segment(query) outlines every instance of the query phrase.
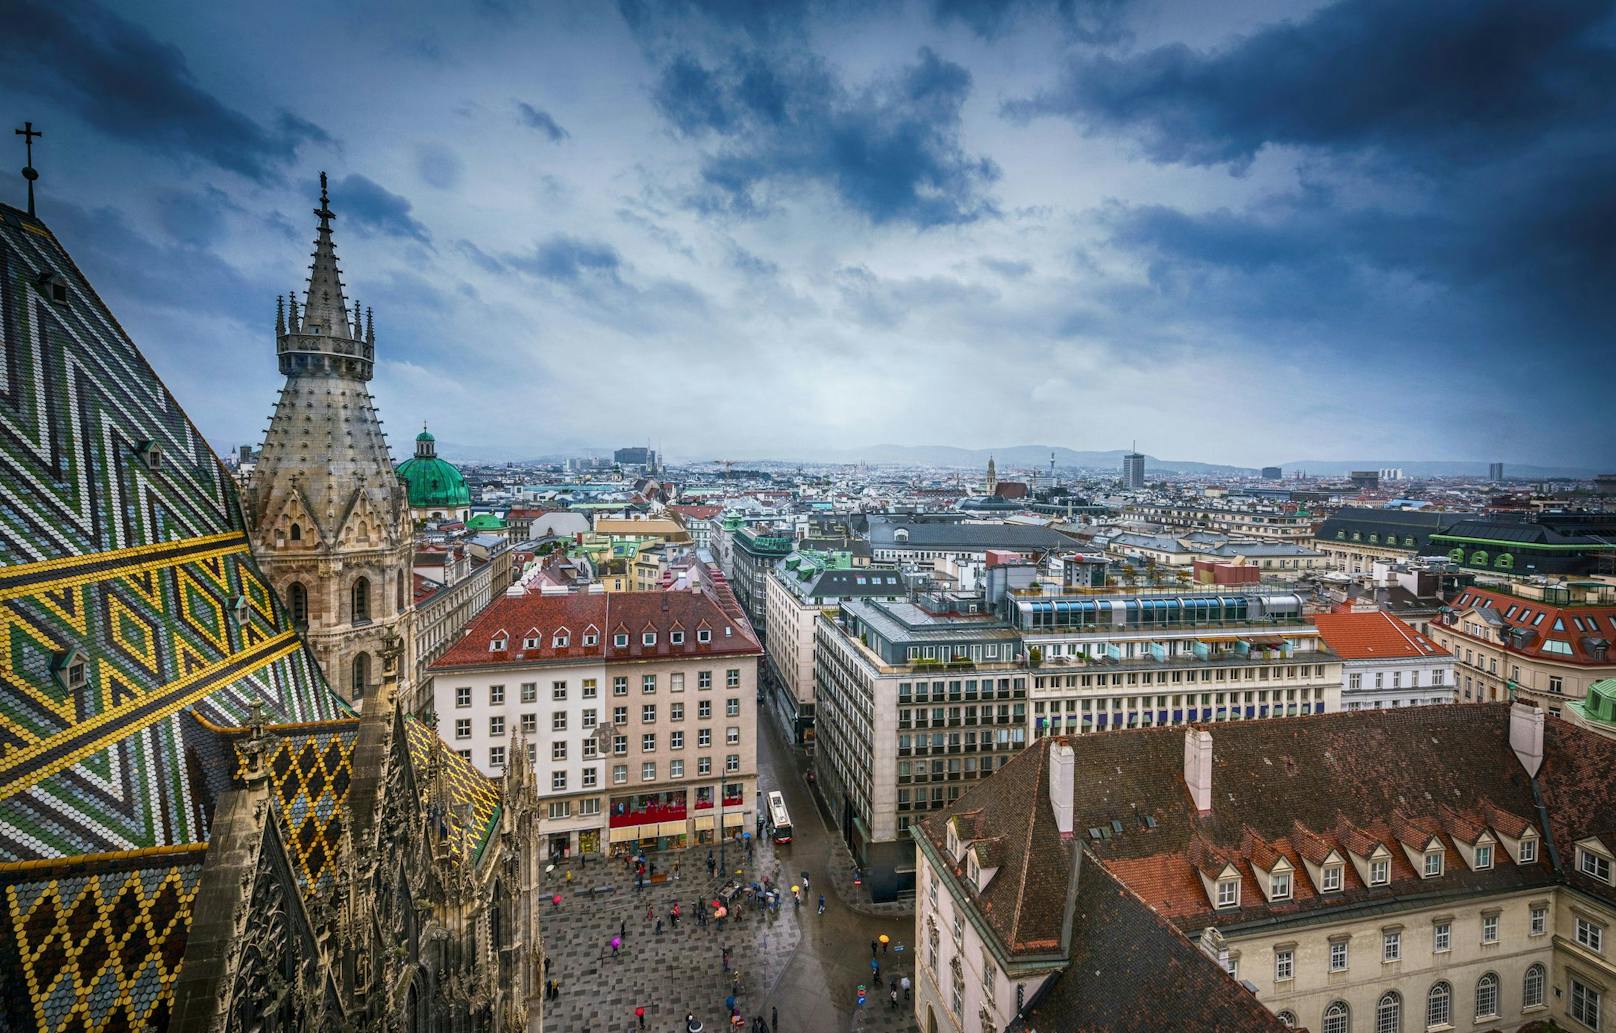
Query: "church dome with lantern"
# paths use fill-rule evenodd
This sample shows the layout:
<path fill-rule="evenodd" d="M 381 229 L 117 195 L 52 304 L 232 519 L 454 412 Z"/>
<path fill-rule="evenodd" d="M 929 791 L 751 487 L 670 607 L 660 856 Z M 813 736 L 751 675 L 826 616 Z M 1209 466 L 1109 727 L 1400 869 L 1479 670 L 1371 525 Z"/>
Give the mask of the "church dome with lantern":
<path fill-rule="evenodd" d="M 471 501 L 469 488 L 457 467 L 436 455 L 435 437 L 424 428 L 416 439 L 415 455 L 397 467 L 398 476 L 405 482 L 410 510 L 417 520 L 468 520 Z"/>

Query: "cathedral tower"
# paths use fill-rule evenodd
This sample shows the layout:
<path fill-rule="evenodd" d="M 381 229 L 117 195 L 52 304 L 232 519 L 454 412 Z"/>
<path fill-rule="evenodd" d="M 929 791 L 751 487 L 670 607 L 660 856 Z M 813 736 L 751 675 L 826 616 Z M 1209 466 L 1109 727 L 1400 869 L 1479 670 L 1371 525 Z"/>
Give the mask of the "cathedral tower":
<path fill-rule="evenodd" d="M 998 482 L 997 480 L 995 463 L 994 459 L 991 455 L 987 465 L 986 486 L 986 495 L 991 496 L 996 495 Z"/>
<path fill-rule="evenodd" d="M 296 292 L 277 302 L 276 332 L 279 369 L 286 379 L 243 501 L 256 556 L 318 658 L 329 682 L 351 701 L 381 681 L 383 663 L 399 662 L 400 698 L 408 698 L 413 646 L 411 631 L 413 540 L 405 490 L 395 470 L 368 387 L 374 364 L 374 322 L 357 304 L 348 309 L 335 253 L 326 177 L 322 172 L 318 230 L 306 295 L 300 312 Z"/>

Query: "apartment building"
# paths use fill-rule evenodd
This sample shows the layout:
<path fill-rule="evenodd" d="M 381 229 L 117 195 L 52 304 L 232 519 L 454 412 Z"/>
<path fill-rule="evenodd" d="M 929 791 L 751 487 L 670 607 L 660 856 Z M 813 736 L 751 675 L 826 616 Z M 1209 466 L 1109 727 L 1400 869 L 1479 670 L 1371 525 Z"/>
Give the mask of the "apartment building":
<path fill-rule="evenodd" d="M 803 746 L 814 741 L 814 658 L 815 624 L 820 611 L 854 599 L 865 598 L 895 601 L 904 598 L 904 585 L 897 569 L 856 566 L 851 553 L 801 550 L 785 558 L 770 571 L 765 583 L 766 620 L 772 631 L 766 643 L 765 701 L 795 742 Z"/>
<path fill-rule="evenodd" d="M 1584 699 L 1593 683 L 1616 675 L 1616 659 L 1611 656 L 1610 642 L 1616 635 L 1616 586 L 1599 582 L 1561 584 L 1501 583 L 1462 588 L 1452 595 L 1443 618 L 1431 625 L 1430 637 L 1457 657 L 1456 675 L 1462 700 L 1522 700 L 1546 708 L 1551 716 L 1560 716 L 1565 701 Z"/>
<path fill-rule="evenodd" d="M 1007 595 L 1004 604 L 1009 624 L 1019 634 L 1031 666 L 1031 733 L 1034 737 L 1207 721 L 1245 721 L 1339 711 L 1342 661 L 1322 645 L 1319 629 L 1304 618 L 1302 598 L 1290 591 L 1253 585 L 1219 591 L 1149 590 L 1125 594 L 1061 594 L 1034 586 Z"/>
<path fill-rule="evenodd" d="M 1394 563 L 1434 552 L 1430 537 L 1453 523 L 1471 515 L 1421 510 L 1401 510 L 1354 507 L 1341 510 L 1325 519 L 1315 535 L 1314 547 L 1329 557 L 1330 566 L 1338 570 L 1356 573 L 1370 571 L 1376 562 Z"/>
<path fill-rule="evenodd" d="M 489 776 L 502 774 L 513 741 L 523 741 L 537 768 L 541 801 L 540 835 L 550 855 L 597 854 L 632 848 L 663 849 L 713 841 L 720 828 L 731 833 L 752 827 L 756 818 L 756 659 L 762 651 L 734 601 L 721 583 L 680 591 L 548 594 L 511 592 L 487 608 L 431 667 L 433 710 L 440 737 Z"/>
<path fill-rule="evenodd" d="M 1291 721 L 1134 730 L 1047 740 L 967 790 L 956 803 L 916 825 L 916 1017 L 922 1029 L 1009 1030 L 1307 1029 L 1327 1033 L 1521 1029 L 1608 1030 L 1616 973 L 1616 824 L 1616 742 L 1521 705 L 1473 704 L 1330 714 Z"/>
<path fill-rule="evenodd" d="M 1224 533 L 1232 537 L 1305 544 L 1313 537 L 1315 521 L 1309 514 L 1266 507 L 1241 508 L 1200 506 L 1163 502 L 1135 502 L 1122 506 L 1122 514 L 1126 519 L 1172 528 L 1203 529 Z"/>
<path fill-rule="evenodd" d="M 1342 659 L 1342 705 L 1346 711 L 1454 702 L 1454 655 L 1393 614 L 1377 610 L 1360 612 L 1341 612 L 1315 615 L 1312 619 L 1328 649 Z"/>
<path fill-rule="evenodd" d="M 818 786 L 876 901 L 893 900 L 913 892 L 913 853 L 906 834 L 910 825 L 933 810 L 941 810 L 973 782 L 988 775 L 1026 744 L 1027 674 L 1015 632 L 974 598 L 931 593 L 913 602 L 854 599 L 816 617 L 814 654 L 816 747 L 814 761 Z"/>
<path fill-rule="evenodd" d="M 1029 553 L 1075 548 L 1075 540 L 1046 526 L 1018 523 L 975 522 L 952 519 L 937 519 L 891 515 L 871 515 L 868 519 L 868 535 L 874 560 L 878 562 L 917 563 L 941 569 L 941 561 L 951 559 L 957 562 L 984 560 L 989 551 L 1000 550 Z"/>
<path fill-rule="evenodd" d="M 766 641 L 768 633 L 767 616 L 767 582 L 774 565 L 787 557 L 796 546 L 794 535 L 788 529 L 738 526 L 725 532 L 729 542 L 732 571 L 728 572 L 736 595 L 762 641 Z"/>

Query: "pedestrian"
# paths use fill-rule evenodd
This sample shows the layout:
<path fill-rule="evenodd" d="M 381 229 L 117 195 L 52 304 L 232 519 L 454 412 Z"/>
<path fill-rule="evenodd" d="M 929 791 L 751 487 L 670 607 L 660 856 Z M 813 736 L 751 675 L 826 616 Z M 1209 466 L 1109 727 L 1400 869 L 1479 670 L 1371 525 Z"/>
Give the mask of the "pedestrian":
<path fill-rule="evenodd" d="M 818 912 L 821 916 L 824 913 L 826 905 L 824 895 L 820 893 L 818 900 Z"/>
<path fill-rule="evenodd" d="M 721 951 L 722 972 L 728 973 L 730 969 L 730 953 L 728 948 L 724 947 Z"/>
<path fill-rule="evenodd" d="M 811 887 L 811 877 L 809 873 L 805 871 L 802 875 L 803 883 L 803 887 L 805 891 L 809 890 Z"/>
<path fill-rule="evenodd" d="M 569 885 L 572 881 L 574 876 L 572 870 L 569 869 L 566 873 L 565 880 Z"/>
<path fill-rule="evenodd" d="M 878 945 L 877 941 L 872 939 L 870 942 L 870 950 L 872 959 L 876 958 L 878 953 Z"/>
<path fill-rule="evenodd" d="M 626 938 L 626 920 L 620 920 L 620 925 L 619 938 Z"/>
<path fill-rule="evenodd" d="M 892 989 L 889 994 L 890 1004 L 890 1009 L 895 1011 L 898 1007 L 898 993 L 896 989 Z"/>
<path fill-rule="evenodd" d="M 883 955 L 887 953 L 889 944 L 886 940 L 882 940 L 881 945 L 881 951 Z"/>
<path fill-rule="evenodd" d="M 656 921 L 655 930 L 655 935 L 659 936 L 663 933 L 664 924 L 662 919 L 658 918 Z"/>
<path fill-rule="evenodd" d="M 649 903 L 646 910 L 645 919 L 650 922 L 653 918 L 653 907 Z"/>
<path fill-rule="evenodd" d="M 907 1002 L 911 1000 L 912 983 L 908 976 L 903 976 L 900 981 L 904 994 L 904 1000 Z"/>
<path fill-rule="evenodd" d="M 613 958 L 615 959 L 618 957 L 620 946 L 620 940 L 615 939 L 610 943 Z"/>
<path fill-rule="evenodd" d="M 733 1013 L 736 1008 L 736 1000 L 733 994 L 725 996 L 725 1009 Z"/>
<path fill-rule="evenodd" d="M 548 956 L 546 956 L 543 961 L 543 970 L 546 977 L 548 977 L 551 967 L 552 959 Z"/>
<path fill-rule="evenodd" d="M 771 1006 L 771 1012 L 770 1029 L 771 1033 L 778 1033 L 778 1011 L 776 1006 Z"/>

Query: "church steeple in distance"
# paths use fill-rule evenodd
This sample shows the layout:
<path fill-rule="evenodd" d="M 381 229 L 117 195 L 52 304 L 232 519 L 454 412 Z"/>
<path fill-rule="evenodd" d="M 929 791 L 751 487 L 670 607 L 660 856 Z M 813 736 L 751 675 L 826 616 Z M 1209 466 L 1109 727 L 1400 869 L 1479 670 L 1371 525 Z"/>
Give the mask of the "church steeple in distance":
<path fill-rule="evenodd" d="M 295 290 L 290 297 L 288 306 L 290 317 L 284 326 L 277 317 L 277 330 L 279 365 L 283 375 L 333 375 L 368 381 L 373 375 L 374 353 L 374 321 L 367 327 L 361 307 L 356 302 L 351 312 L 346 301 L 332 233 L 332 221 L 337 217 L 331 209 L 327 175 L 320 173 L 320 206 L 312 212 L 319 220 L 303 307 L 299 314 Z"/>

